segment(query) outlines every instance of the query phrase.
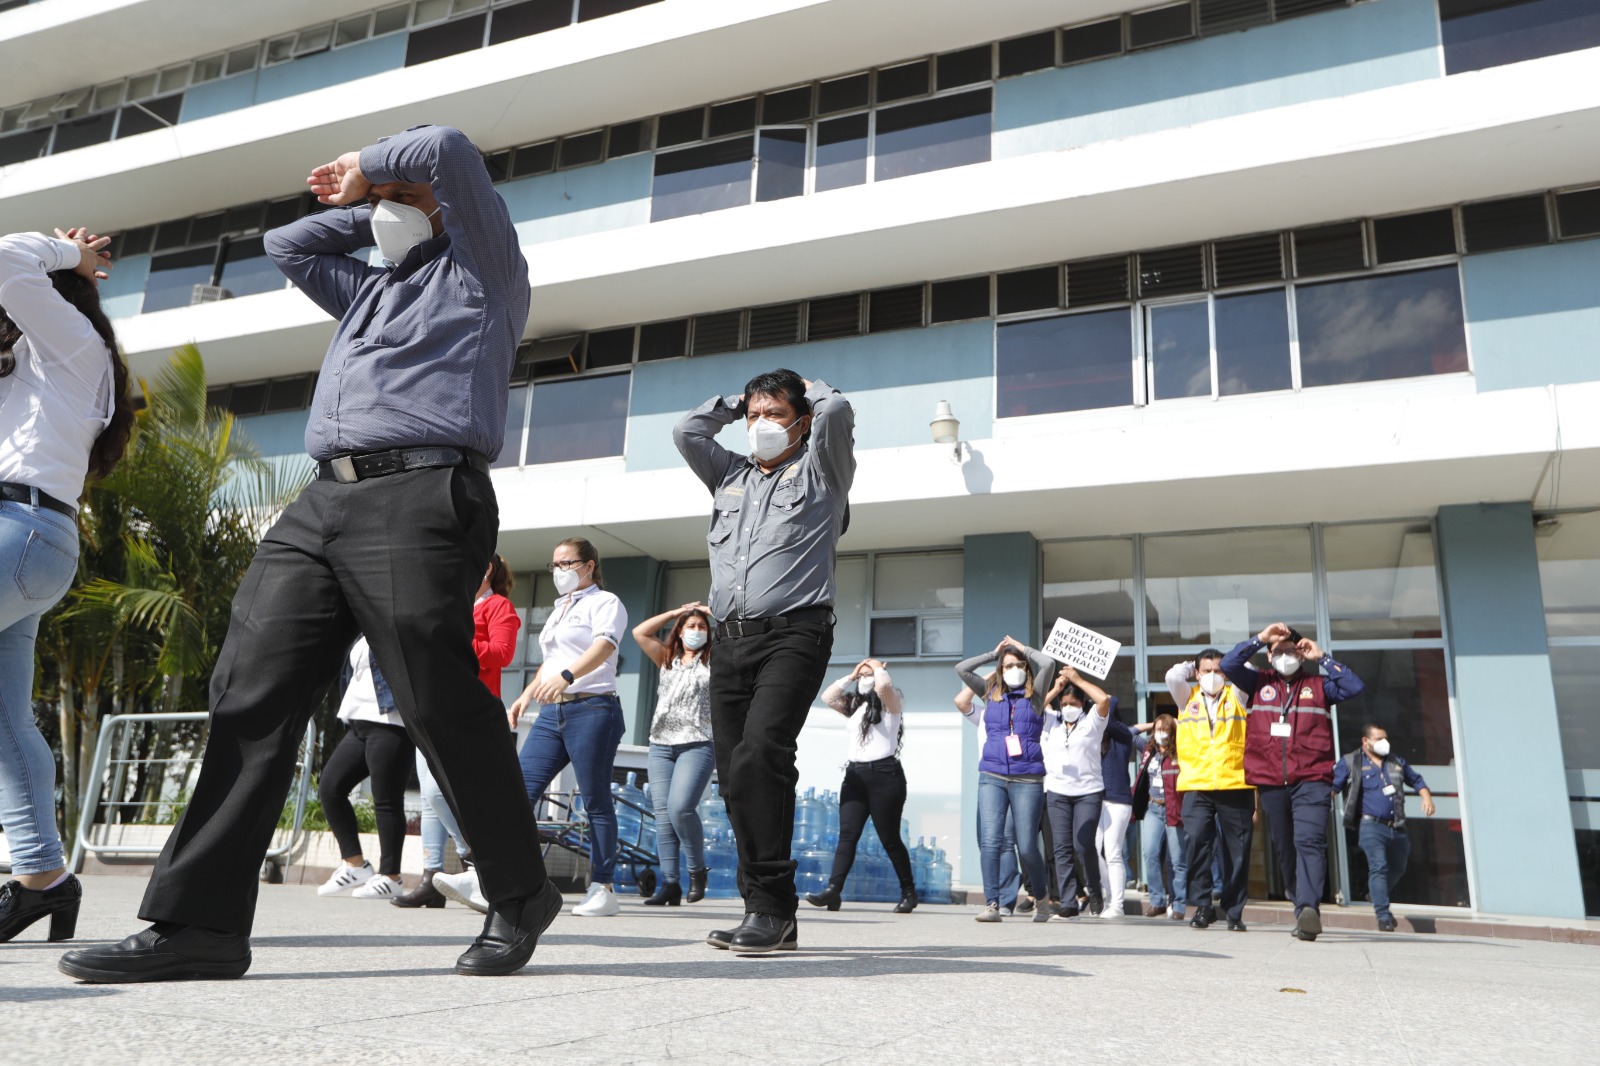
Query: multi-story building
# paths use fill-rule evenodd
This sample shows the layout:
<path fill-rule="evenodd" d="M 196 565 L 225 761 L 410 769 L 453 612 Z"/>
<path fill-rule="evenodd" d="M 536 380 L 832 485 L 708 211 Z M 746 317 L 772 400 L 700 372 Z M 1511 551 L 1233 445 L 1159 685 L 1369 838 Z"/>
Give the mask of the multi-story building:
<path fill-rule="evenodd" d="M 836 673 L 869 654 L 888 659 L 905 694 L 911 835 L 936 834 L 975 883 L 976 734 L 951 711 L 954 660 L 1011 634 L 1036 641 L 1061 616 L 1122 641 L 1109 686 L 1144 721 L 1170 703 L 1161 679 L 1169 664 L 1282 619 L 1315 638 L 1368 681 L 1366 697 L 1336 711 L 1341 752 L 1376 720 L 1433 785 L 1439 813 L 1408 822 L 1416 850 L 1399 901 L 1569 918 L 1600 910 L 1600 328 L 1600 1 L 1551 0 L 1188 0 L 1135 10 L 1129 0 L 414 0 L 292 0 L 236 6 L 189 0 L 45 0 L 0 12 L 0 225 L 12 230 L 78 222 L 119 234 L 120 267 L 104 290 L 135 370 L 148 374 L 176 344 L 199 342 L 220 404 L 272 455 L 296 455 L 331 322 L 276 274 L 261 252 L 263 229 L 311 210 L 301 183 L 310 166 L 413 123 L 451 123 L 478 142 L 524 239 L 534 300 L 497 471 L 503 551 L 522 573 L 517 594 L 532 634 L 553 596 L 541 566 L 560 537 L 590 536 L 634 618 L 704 595 L 707 496 L 674 453 L 669 430 L 680 413 L 779 364 L 842 387 L 856 404 L 859 473 L 840 561 Z M 837 788 L 843 723 L 819 707 L 802 741 L 802 784 Z M 653 668 L 626 642 L 622 693 L 642 741 L 653 702 Z M 1364 885 L 1360 854 L 1335 833 L 1337 892 Z M 537 665 L 537 642 L 526 639 L 507 692 Z M 960 425 L 935 427 L 942 400 Z"/>

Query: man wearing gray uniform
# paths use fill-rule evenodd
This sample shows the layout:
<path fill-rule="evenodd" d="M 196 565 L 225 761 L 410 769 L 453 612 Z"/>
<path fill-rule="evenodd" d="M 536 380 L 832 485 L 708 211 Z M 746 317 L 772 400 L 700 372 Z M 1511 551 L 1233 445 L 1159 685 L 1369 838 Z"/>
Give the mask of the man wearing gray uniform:
<path fill-rule="evenodd" d="M 848 493 L 854 478 L 853 409 L 839 390 L 780 368 L 752 379 L 741 396 L 712 398 L 682 418 L 673 432 L 678 451 L 715 498 L 708 539 L 711 568 L 710 610 L 715 621 L 710 697 L 717 772 L 736 839 L 746 916 L 738 929 L 711 932 L 710 946 L 753 954 L 794 948 L 797 900 L 792 844 L 797 738 L 822 683 L 832 647 L 836 544 L 848 524 Z M 715 441 L 720 429 L 742 418 L 746 424 L 750 455 L 733 454 Z"/>

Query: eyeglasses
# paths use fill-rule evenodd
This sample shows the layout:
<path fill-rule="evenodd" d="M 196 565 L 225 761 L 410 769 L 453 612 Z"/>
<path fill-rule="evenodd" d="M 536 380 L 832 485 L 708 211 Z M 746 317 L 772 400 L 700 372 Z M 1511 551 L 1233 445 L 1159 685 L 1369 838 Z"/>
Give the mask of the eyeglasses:
<path fill-rule="evenodd" d="M 584 564 L 585 560 L 577 559 L 552 562 L 547 566 L 547 570 L 552 573 L 559 570 L 566 571 L 571 570 Z"/>

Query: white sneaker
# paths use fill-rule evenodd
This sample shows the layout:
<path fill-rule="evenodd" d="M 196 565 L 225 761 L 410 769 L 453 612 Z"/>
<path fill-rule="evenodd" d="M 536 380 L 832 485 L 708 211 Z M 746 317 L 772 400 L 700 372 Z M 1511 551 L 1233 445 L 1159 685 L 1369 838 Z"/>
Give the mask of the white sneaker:
<path fill-rule="evenodd" d="M 433 878 L 433 884 L 438 891 L 447 898 L 453 900 L 481 913 L 487 913 L 489 905 L 486 897 L 482 894 L 476 873 L 471 868 L 455 874 L 436 873 Z"/>
<path fill-rule="evenodd" d="M 358 868 L 342 862 L 325 883 L 318 887 L 317 891 L 320 896 L 330 896 L 343 894 L 369 881 L 376 875 L 370 862 L 365 861 Z"/>
<path fill-rule="evenodd" d="M 620 906 L 612 890 L 600 883 L 591 883 L 585 898 L 571 909 L 571 913 L 578 916 L 614 916 L 620 912 Z"/>
<path fill-rule="evenodd" d="M 351 893 L 352 898 L 361 899 L 379 899 L 384 900 L 397 898 L 403 890 L 400 882 L 381 875 L 371 877 Z"/>

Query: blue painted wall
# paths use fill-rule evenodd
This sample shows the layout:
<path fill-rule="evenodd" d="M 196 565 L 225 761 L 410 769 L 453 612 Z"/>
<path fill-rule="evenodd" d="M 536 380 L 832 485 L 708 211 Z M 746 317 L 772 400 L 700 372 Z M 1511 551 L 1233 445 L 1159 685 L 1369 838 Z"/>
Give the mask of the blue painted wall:
<path fill-rule="evenodd" d="M 1600 241 L 1590 240 L 1465 257 L 1463 267 L 1470 350 L 1479 391 L 1600 380 Z"/>
<path fill-rule="evenodd" d="M 964 655 L 968 657 L 990 651 L 1007 634 L 1037 647 L 1041 638 L 1042 573 L 1038 541 L 1027 532 L 967 536 L 964 541 L 964 582 L 963 629 Z M 956 880 L 971 885 L 983 884 L 976 830 L 978 763 L 982 745 L 979 730 L 967 725 L 962 739 L 962 828 L 961 867 Z"/>
<path fill-rule="evenodd" d="M 145 286 L 148 280 L 151 263 L 151 255 L 137 255 L 117 258 L 108 278 L 99 287 L 102 306 L 108 316 L 114 319 L 136 315 L 141 311 Z"/>
<path fill-rule="evenodd" d="M 523 242 L 540 242 L 649 223 L 653 166 L 653 155 L 645 153 L 586 167 L 512 181 L 499 187 Z"/>
<path fill-rule="evenodd" d="M 807 378 L 820 378 L 850 395 L 858 411 L 855 440 L 860 449 L 929 444 L 928 426 L 938 400 L 949 400 L 962 423 L 963 439 L 990 437 L 993 423 L 993 323 L 981 321 L 810 344 L 639 365 L 635 370 L 627 442 L 627 469 L 646 470 L 679 467 L 682 461 L 672 444 L 671 429 L 681 416 L 715 394 L 738 394 L 750 377 L 777 367 L 789 367 Z M 725 446 L 745 452 L 744 432 L 736 426 L 721 435 Z"/>
<path fill-rule="evenodd" d="M 1547 641 L 1531 507 L 1526 503 L 1444 506 L 1438 513 L 1439 564 L 1443 583 L 1457 707 L 1456 735 L 1463 815 L 1471 846 L 1475 908 L 1486 912 L 1582 919 L 1584 910 Z M 1531 856 L 1537 856 L 1538 876 L 1529 876 Z M 1508 760 L 1507 743 L 1514 743 L 1514 759 Z"/>
<path fill-rule="evenodd" d="M 238 418 L 235 425 L 256 445 L 261 455 L 269 457 L 305 456 L 304 435 L 310 412 L 306 409 Z"/>
<path fill-rule="evenodd" d="M 617 689 L 627 727 L 624 737 L 626 743 L 646 744 L 653 710 L 658 668 L 645 655 L 631 635 L 631 629 L 657 612 L 656 602 L 661 584 L 662 562 L 647 556 L 634 556 L 603 559 L 606 588 L 621 599 L 628 615 L 627 627 L 630 633 L 624 636 L 619 655 Z"/>
<path fill-rule="evenodd" d="M 1377 0 L 1358 6 L 1105 60 L 1095 61 L 1000 82 L 996 88 L 993 158 L 1076 147 L 1240 114 L 1442 76 L 1434 0 Z"/>
<path fill-rule="evenodd" d="M 186 92 L 179 121 L 187 122 L 344 83 L 403 66 L 408 36 L 402 33 L 387 36 L 194 87 Z"/>

